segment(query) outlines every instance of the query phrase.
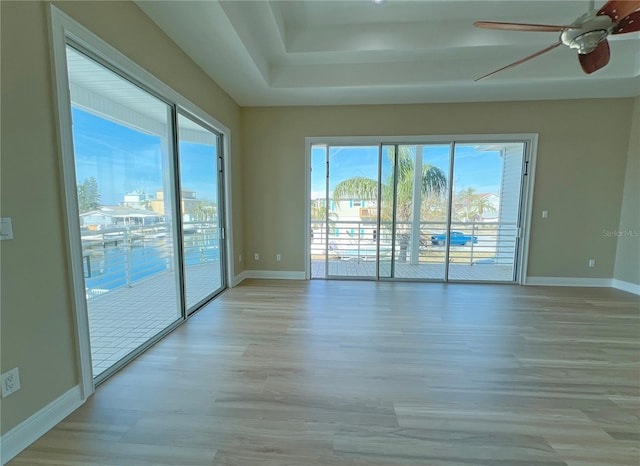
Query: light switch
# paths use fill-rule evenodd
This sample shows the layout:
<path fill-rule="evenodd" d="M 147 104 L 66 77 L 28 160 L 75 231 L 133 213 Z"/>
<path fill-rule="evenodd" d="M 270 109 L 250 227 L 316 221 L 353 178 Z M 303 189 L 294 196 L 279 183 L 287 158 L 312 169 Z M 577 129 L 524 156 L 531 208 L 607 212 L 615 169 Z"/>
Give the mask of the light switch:
<path fill-rule="evenodd" d="M 542 218 L 548 218 L 548 210 L 542 210 Z"/>
<path fill-rule="evenodd" d="M 8 240 L 13 239 L 12 223 L 11 218 L 0 218 L 0 240 Z"/>

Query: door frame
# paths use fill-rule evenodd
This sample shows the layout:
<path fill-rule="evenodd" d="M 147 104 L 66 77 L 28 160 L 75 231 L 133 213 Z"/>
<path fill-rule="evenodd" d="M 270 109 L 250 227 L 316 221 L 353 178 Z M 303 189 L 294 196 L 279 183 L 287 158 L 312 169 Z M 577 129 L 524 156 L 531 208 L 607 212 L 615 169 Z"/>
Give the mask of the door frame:
<path fill-rule="evenodd" d="M 229 287 L 231 282 L 225 274 L 229 261 L 227 257 L 225 242 L 226 238 L 226 184 L 224 178 L 226 174 L 225 152 L 224 148 L 226 139 L 224 134 L 195 115 L 182 107 L 177 107 L 175 122 L 176 134 L 176 150 L 175 148 L 177 172 L 175 179 L 177 192 L 182 193 L 181 162 L 179 148 L 180 139 L 179 122 L 179 116 L 189 119 L 193 123 L 197 124 L 217 137 L 216 152 L 216 167 L 219 214 L 218 237 L 220 241 L 220 270 L 221 286 L 192 306 L 187 308 L 186 297 L 186 282 L 184 281 L 186 264 L 184 262 L 184 249 L 181 255 L 182 282 L 178 285 L 183 289 L 184 305 L 187 318 L 199 310 L 199 308 Z M 184 248 L 184 216 L 181 212 L 179 221 L 181 232 L 180 249 Z M 182 202 L 178 201 L 178 209 Z M 219 177 L 221 171 L 223 176 Z"/>
<path fill-rule="evenodd" d="M 84 276 L 82 264 L 82 251 L 76 192 L 76 183 L 70 97 L 66 55 L 67 42 L 72 41 L 121 72 L 135 79 L 136 84 L 161 96 L 179 110 L 191 115 L 216 129 L 222 136 L 223 165 L 230 168 L 231 140 L 230 129 L 169 86 L 104 41 L 84 26 L 61 11 L 54 5 L 49 5 L 47 18 L 49 30 L 53 84 L 55 115 L 58 132 L 58 149 L 60 153 L 60 175 L 63 198 L 63 208 L 66 224 L 65 239 L 69 256 L 68 275 L 71 279 L 71 295 L 76 339 L 77 361 L 80 373 L 79 385 L 83 402 L 94 393 L 96 384 L 93 375 L 89 325 L 84 285 Z M 224 225 L 227 230 L 232 223 L 232 190 L 230 169 L 223 172 L 224 186 Z M 180 320 L 141 347 L 137 355 L 163 336 L 188 319 L 184 312 Z M 232 260 L 227 260 L 224 276 L 227 288 L 233 285 L 234 272 Z M 234 248 L 232 234 L 224 233 L 224 255 L 233 257 Z"/>
<path fill-rule="evenodd" d="M 519 220 L 521 231 L 518 243 L 516 265 L 517 271 L 515 279 L 516 284 L 525 284 L 528 261 L 532 212 L 534 192 L 538 137 L 538 133 L 497 133 L 495 134 L 473 134 L 390 136 L 359 136 L 305 137 L 305 279 L 311 280 L 311 245 L 309 240 L 311 232 L 311 203 L 310 199 L 311 185 L 311 149 L 313 145 L 334 145 L 350 146 L 395 145 L 429 144 L 486 143 L 525 143 L 524 161 L 526 161 L 527 175 L 523 177 L 521 192 Z"/>
<path fill-rule="evenodd" d="M 343 276 L 337 275 L 333 276 L 329 276 L 328 257 L 328 240 L 325 246 L 326 264 L 326 271 L 327 279 L 336 280 L 379 281 L 379 258 L 376 259 L 375 276 Z M 378 178 L 380 178 L 382 171 L 382 144 L 369 144 L 348 143 L 344 144 L 326 144 L 326 157 L 330 168 L 329 157 L 329 148 L 338 146 L 342 148 L 366 146 L 377 149 Z M 309 211 L 307 221 L 309 229 L 307 238 L 311 238 L 310 213 L 310 208 L 311 200 L 307 199 L 307 204 Z M 329 209 L 327 203 L 327 213 L 325 219 L 325 234 L 329 235 Z M 380 212 L 379 210 L 376 221 L 377 231 L 380 232 Z M 379 254 L 380 238 L 379 233 L 376 242 L 376 248 L 377 254 Z M 325 184 L 326 195 L 328 198 L 329 189 L 328 184 Z M 379 185 L 378 192 L 378 198 L 380 198 L 381 192 L 381 188 Z M 309 168 L 308 173 L 309 181 L 311 176 L 311 168 Z M 310 256 L 310 244 L 307 245 Z M 310 155 L 307 162 L 311 163 Z M 309 145 L 309 150 L 312 148 Z"/>

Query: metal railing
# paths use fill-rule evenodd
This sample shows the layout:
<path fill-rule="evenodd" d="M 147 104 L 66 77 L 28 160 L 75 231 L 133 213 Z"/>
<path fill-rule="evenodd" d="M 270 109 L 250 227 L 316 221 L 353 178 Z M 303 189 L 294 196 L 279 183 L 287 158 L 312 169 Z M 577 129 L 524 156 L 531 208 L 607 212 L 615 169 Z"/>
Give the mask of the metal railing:
<path fill-rule="evenodd" d="M 394 233 L 392 222 L 382 222 L 378 232 L 378 224 L 373 221 L 342 220 L 329 222 L 311 221 L 311 253 L 313 258 L 322 259 L 328 255 L 329 259 L 342 260 L 372 261 L 377 258 L 379 237 L 379 253 L 381 260 L 390 260 L 392 255 L 394 260 L 399 263 L 423 264 L 444 262 L 447 242 L 451 243 L 449 247 L 449 261 L 454 263 L 481 264 L 513 264 L 516 252 L 518 227 L 515 223 L 499 222 L 451 222 L 451 236 L 446 233 L 446 222 L 420 222 L 420 238 L 413 237 L 412 222 L 396 222 Z"/>
<path fill-rule="evenodd" d="M 173 238 L 165 223 L 157 223 L 150 225 L 115 227 L 92 231 L 83 230 L 81 234 L 86 293 L 88 299 L 121 287 L 129 287 L 137 281 L 151 277 L 157 274 L 173 270 L 174 266 L 174 253 Z M 190 222 L 183 225 L 184 238 L 183 243 L 184 267 L 220 260 L 220 253 L 219 231 L 217 223 L 203 222 Z"/>

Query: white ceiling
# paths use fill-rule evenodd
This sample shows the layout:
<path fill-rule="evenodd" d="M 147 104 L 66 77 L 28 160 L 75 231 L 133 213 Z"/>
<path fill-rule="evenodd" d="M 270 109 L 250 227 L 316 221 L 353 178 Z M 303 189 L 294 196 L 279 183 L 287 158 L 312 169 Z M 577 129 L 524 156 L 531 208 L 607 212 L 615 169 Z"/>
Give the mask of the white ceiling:
<path fill-rule="evenodd" d="M 70 46 L 68 46 L 66 55 L 71 99 L 73 106 L 115 122 L 146 133 L 166 137 L 168 136 L 169 106 L 164 102 Z M 215 137 L 208 129 L 179 114 L 179 140 L 207 144 L 215 144 Z"/>
<path fill-rule="evenodd" d="M 499 31 L 477 29 L 471 24 L 476 20 L 555 24 L 569 24 L 589 9 L 589 1 L 536 1 L 514 0 L 475 1 L 413 1 L 387 0 L 380 5 L 368 0 L 336 1 L 323 0 L 301 1 L 224 1 L 207 0 L 203 1 L 138 1 L 138 6 L 241 106 L 457 102 L 603 97 L 622 97 L 640 95 L 640 33 L 610 36 L 611 60 L 606 67 L 591 75 L 582 73 L 575 51 L 563 46 L 537 58 L 478 82 L 474 79 L 553 44 L 558 38 L 558 33 Z M 605 1 L 595 1 L 596 9 L 603 5 Z"/>

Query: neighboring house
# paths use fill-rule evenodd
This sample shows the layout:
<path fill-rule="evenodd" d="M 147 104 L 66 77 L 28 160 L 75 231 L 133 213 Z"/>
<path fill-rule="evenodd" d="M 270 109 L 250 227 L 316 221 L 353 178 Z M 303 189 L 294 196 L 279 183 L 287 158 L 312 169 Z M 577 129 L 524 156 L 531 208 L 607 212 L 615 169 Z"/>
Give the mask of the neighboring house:
<path fill-rule="evenodd" d="M 319 195 L 316 193 L 312 193 L 311 205 L 312 209 L 325 209 L 328 203 L 329 214 L 333 214 L 334 219 L 338 221 L 375 221 L 377 214 L 377 201 L 373 200 L 350 199 L 337 201 L 331 199 L 327 202 L 324 198 L 324 195 Z"/>
<path fill-rule="evenodd" d="M 324 198 L 314 197 L 311 202 L 312 209 L 322 212 L 328 207 L 330 226 L 329 236 L 334 238 L 367 240 L 368 239 L 374 240 L 376 238 L 377 222 L 377 201 L 373 200 L 349 199 L 337 201 L 331 199 L 327 202 Z M 315 227 L 314 238 L 317 242 L 323 239 L 324 226 L 318 220 L 314 220 Z M 317 196 L 317 192 L 312 194 Z M 320 235 L 315 235 L 315 233 L 320 233 Z"/>
<path fill-rule="evenodd" d="M 103 206 L 96 210 L 80 214 L 80 219 L 81 227 L 90 230 L 100 230 L 114 227 L 146 225 L 154 224 L 162 220 L 160 216 L 155 212 L 149 210 L 139 209 L 123 206 Z"/>
<path fill-rule="evenodd" d="M 147 194 L 142 191 L 135 190 L 131 192 L 124 195 L 124 200 L 120 203 L 124 206 L 133 208 L 138 209 L 149 209 L 153 198 L 151 194 Z"/>
<path fill-rule="evenodd" d="M 193 214 L 198 204 L 202 202 L 201 200 L 197 199 L 196 192 L 188 190 L 182 190 L 181 204 L 183 215 L 186 221 L 191 220 L 191 214 Z M 150 206 L 151 210 L 163 216 L 165 215 L 165 199 L 163 190 L 158 190 L 156 193 L 156 198 L 150 200 Z"/>
<path fill-rule="evenodd" d="M 331 210 L 335 212 L 340 220 L 368 221 L 375 221 L 377 214 L 377 202 L 370 200 L 348 199 L 350 200 L 331 201 Z"/>

